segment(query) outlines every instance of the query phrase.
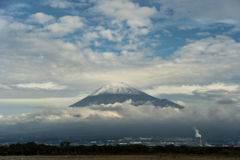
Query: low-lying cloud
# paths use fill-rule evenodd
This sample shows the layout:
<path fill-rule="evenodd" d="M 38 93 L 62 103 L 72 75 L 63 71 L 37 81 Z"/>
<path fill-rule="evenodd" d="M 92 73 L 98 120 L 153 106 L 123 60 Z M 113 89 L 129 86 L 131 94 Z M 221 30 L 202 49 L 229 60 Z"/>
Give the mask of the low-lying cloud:
<path fill-rule="evenodd" d="M 69 108 L 71 107 L 61 108 L 44 108 L 44 111 L 35 113 L 25 113 L 20 115 L 14 116 L 0 116 L 0 123 L 2 124 L 11 125 L 19 123 L 24 123 L 28 122 L 35 121 L 46 123 L 59 122 L 69 122 L 94 121 L 94 117 L 98 116 L 98 119 L 103 120 L 110 120 L 121 121 L 126 123 L 134 121 L 152 121 L 161 122 L 176 121 L 184 123 L 192 122 L 201 123 L 216 123 L 220 122 L 223 123 L 240 122 L 240 108 L 236 107 L 232 107 L 220 105 L 220 104 L 206 108 L 200 109 L 193 107 L 187 107 L 181 110 L 174 108 L 169 107 L 165 108 L 157 108 L 153 106 L 150 102 L 145 104 L 137 107 L 132 105 L 130 100 L 123 103 L 119 103 L 104 105 L 105 104 L 97 105 L 92 105 L 85 107 Z"/>
<path fill-rule="evenodd" d="M 240 131 L 239 127 L 240 119 L 240 109 L 238 106 L 214 103 L 216 105 L 202 108 L 184 106 L 186 107 L 181 110 L 169 107 L 165 108 L 156 108 L 149 102 L 137 107 L 132 105 L 130 100 L 123 103 L 118 103 L 106 105 L 92 105 L 85 107 L 72 108 L 68 107 L 63 108 L 57 107 L 44 107 L 42 112 L 30 113 L 26 113 L 14 116 L 0 116 L 0 125 L 3 131 L 0 134 L 2 136 L 12 136 L 16 135 L 18 138 L 22 136 L 31 134 L 32 138 L 36 137 L 67 137 L 71 136 L 78 137 L 87 137 L 91 139 L 103 136 L 108 137 L 140 136 L 162 136 L 173 137 L 175 136 L 190 137 L 194 135 L 191 128 L 195 126 L 199 129 L 204 137 L 235 137 L 239 135 Z M 185 104 L 180 101 L 181 106 Z"/>

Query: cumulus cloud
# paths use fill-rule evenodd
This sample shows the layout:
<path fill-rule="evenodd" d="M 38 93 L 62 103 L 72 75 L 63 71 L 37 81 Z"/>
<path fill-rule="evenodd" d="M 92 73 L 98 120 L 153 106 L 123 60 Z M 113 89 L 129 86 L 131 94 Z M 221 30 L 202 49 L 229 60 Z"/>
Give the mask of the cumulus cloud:
<path fill-rule="evenodd" d="M 110 0 L 106 1 L 94 1 L 96 2 L 96 6 L 94 6 L 90 11 L 99 12 L 109 17 L 111 17 L 118 21 L 123 22 L 121 21 L 126 21 L 126 22 L 129 26 L 133 28 L 140 27 L 146 27 L 150 25 L 152 23 L 151 22 L 150 18 L 157 14 L 157 11 L 155 7 L 149 8 L 151 7 L 143 7 L 139 6 L 139 5 L 127 0 L 121 0 L 113 1 Z"/>
<path fill-rule="evenodd" d="M 106 30 L 104 30 L 100 31 L 100 35 L 101 35 L 105 38 L 109 39 L 110 41 L 114 41 L 114 36 L 113 38 L 112 31 L 108 29 Z"/>
<path fill-rule="evenodd" d="M 8 29 L 14 31 L 21 31 L 22 30 L 23 31 L 30 30 L 34 28 L 35 27 L 31 25 L 27 25 L 23 23 L 15 22 L 10 23 L 8 25 Z"/>
<path fill-rule="evenodd" d="M 33 22 L 41 24 L 46 24 L 44 23 L 50 22 L 54 20 L 54 17 L 50 15 L 45 14 L 40 12 L 38 12 L 38 13 L 30 15 L 30 19 L 27 21 L 32 22 Z"/>
<path fill-rule="evenodd" d="M 58 39 L 43 39 L 27 36 L 20 39 L 16 38 L 8 40 L 17 45 L 7 45 L 6 41 L 2 41 L 6 48 L 1 48 L 2 52 L 7 52 L 9 55 L 1 55 L 0 63 L 5 66 L 6 73 L 0 75 L 2 81 L 14 84 L 19 84 L 23 81 L 39 83 L 39 80 L 45 81 L 49 79 L 59 84 L 72 85 L 78 90 L 82 89 L 93 90 L 112 81 L 123 81 L 134 87 L 139 89 L 154 86 L 156 91 L 153 95 L 161 89 L 168 93 L 173 92 L 189 94 L 194 90 L 202 88 L 201 86 L 210 87 L 210 85 L 204 86 L 205 83 L 213 82 L 217 79 L 218 81 L 229 79 L 239 74 L 238 68 L 240 67 L 238 62 L 239 56 L 240 44 L 231 38 L 224 36 L 211 37 L 199 40 L 193 41 L 180 48 L 168 59 L 162 59 L 158 57 L 148 58 L 145 51 L 133 51 L 123 50 L 120 55 L 116 52 L 101 52 L 95 51 L 89 48 L 83 50 L 80 43 L 73 43 Z M 237 85 L 223 84 L 219 83 L 219 88 L 226 89 L 236 89 Z M 44 56 L 44 60 L 40 61 L 33 61 L 34 56 L 38 59 L 41 52 Z M 71 28 L 63 32 L 71 31 L 76 28 Z M 14 57 L 10 56 L 16 53 L 20 53 Z M 94 39 L 98 34 L 93 34 Z M 21 59 L 21 61 L 16 62 L 17 59 Z M 199 83 L 204 84 L 198 86 Z M 162 86 L 158 90 L 158 86 Z M 218 87 L 217 85 L 211 87 Z M 67 23 L 66 28 L 68 29 Z"/>
<path fill-rule="evenodd" d="M 54 8 L 67 8 L 75 6 L 73 5 L 75 4 L 66 0 L 46 0 L 42 3 L 45 5 L 49 5 Z"/>
<path fill-rule="evenodd" d="M 69 33 L 73 33 L 75 30 L 80 29 L 84 26 L 83 19 L 83 18 L 76 16 L 66 16 L 59 18 L 59 22 L 51 24 L 48 25 L 43 28 L 50 31 L 55 35 L 57 35 L 61 36 L 65 35 Z"/>

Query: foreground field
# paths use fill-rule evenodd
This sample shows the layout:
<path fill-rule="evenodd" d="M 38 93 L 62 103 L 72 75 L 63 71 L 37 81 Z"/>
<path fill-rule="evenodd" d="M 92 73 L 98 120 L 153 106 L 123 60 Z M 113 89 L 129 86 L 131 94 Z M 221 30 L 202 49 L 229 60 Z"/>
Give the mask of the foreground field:
<path fill-rule="evenodd" d="M 0 156 L 0 160 L 174 160 L 178 159 L 185 160 L 240 160 L 240 157 L 229 158 L 228 156 L 227 158 L 221 157 L 208 157 L 190 156 L 155 156 L 137 155 L 119 155 L 113 156 L 115 155 L 99 156 L 91 156 L 93 155 L 85 156 L 67 156 L 63 155 L 65 156 Z"/>

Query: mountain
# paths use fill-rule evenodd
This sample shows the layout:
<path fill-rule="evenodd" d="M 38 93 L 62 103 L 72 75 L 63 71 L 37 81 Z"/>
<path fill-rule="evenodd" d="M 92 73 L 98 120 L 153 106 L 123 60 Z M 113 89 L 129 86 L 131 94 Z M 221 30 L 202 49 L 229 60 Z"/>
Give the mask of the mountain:
<path fill-rule="evenodd" d="M 118 102 L 118 103 L 122 103 L 130 99 L 132 100 L 132 105 L 137 106 L 141 105 L 149 101 L 150 102 L 156 107 L 162 107 L 160 108 L 166 107 L 170 107 L 182 109 L 185 108 L 181 106 L 166 99 L 159 99 L 149 95 L 134 88 L 129 86 L 126 84 L 122 82 L 114 82 L 100 88 L 85 98 L 74 104 L 68 107 L 83 107 L 87 106 L 91 104 L 98 104 L 96 105 L 103 104 L 112 104 Z"/>

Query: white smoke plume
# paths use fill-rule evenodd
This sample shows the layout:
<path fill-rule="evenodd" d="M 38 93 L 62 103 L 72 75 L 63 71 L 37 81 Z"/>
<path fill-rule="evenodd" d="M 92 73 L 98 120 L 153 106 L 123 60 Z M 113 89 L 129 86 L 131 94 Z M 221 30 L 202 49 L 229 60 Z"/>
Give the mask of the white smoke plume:
<path fill-rule="evenodd" d="M 195 131 L 195 137 L 197 138 L 201 138 L 201 135 L 199 134 L 199 130 L 197 130 L 194 126 L 193 128 Z"/>

